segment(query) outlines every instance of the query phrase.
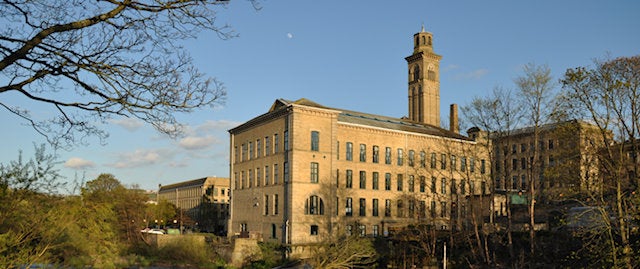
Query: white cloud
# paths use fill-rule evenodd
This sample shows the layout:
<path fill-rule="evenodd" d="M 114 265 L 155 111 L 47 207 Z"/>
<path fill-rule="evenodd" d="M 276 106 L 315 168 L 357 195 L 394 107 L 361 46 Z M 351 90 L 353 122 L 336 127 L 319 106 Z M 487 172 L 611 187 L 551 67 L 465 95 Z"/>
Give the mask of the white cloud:
<path fill-rule="evenodd" d="M 202 124 L 195 127 L 196 132 L 203 132 L 222 131 L 226 132 L 228 130 L 237 126 L 241 124 L 241 122 L 230 121 L 226 120 L 219 120 L 215 121 L 211 120 L 207 120 Z"/>
<path fill-rule="evenodd" d="M 145 124 L 141 121 L 135 118 L 121 118 L 119 119 L 113 119 L 109 121 L 111 123 L 119 126 L 127 130 L 132 132 L 137 130 Z"/>
<path fill-rule="evenodd" d="M 164 149 L 155 149 L 151 150 L 145 149 L 137 149 L 133 152 L 128 152 L 117 154 L 117 161 L 113 163 L 107 164 L 107 166 L 118 168 L 129 168 L 147 166 L 160 163 L 170 159 L 174 156 L 174 153 L 168 150 Z"/>
<path fill-rule="evenodd" d="M 78 170 L 84 170 L 95 167 L 95 163 L 91 161 L 87 160 L 77 157 L 73 157 L 69 159 L 64 163 L 64 167 L 65 167 Z"/>
<path fill-rule="evenodd" d="M 208 148 L 215 144 L 219 143 L 220 141 L 216 138 L 210 135 L 206 135 L 208 136 L 189 136 L 184 138 L 180 140 L 178 144 L 183 148 L 187 150 L 195 150 Z"/>
<path fill-rule="evenodd" d="M 442 73 L 443 72 L 447 72 L 453 70 L 458 69 L 459 66 L 454 64 L 450 64 L 446 66 L 447 67 L 441 68 Z"/>
<path fill-rule="evenodd" d="M 467 73 L 463 73 L 459 74 L 454 77 L 455 80 L 474 80 L 479 79 L 483 77 L 489 73 L 489 70 L 485 69 L 478 69 Z"/>

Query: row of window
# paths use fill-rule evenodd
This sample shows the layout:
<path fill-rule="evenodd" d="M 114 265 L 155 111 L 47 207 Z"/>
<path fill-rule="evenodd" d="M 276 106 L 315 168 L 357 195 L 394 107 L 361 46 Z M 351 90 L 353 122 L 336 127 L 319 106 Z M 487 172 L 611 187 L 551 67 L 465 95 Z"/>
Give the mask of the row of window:
<path fill-rule="evenodd" d="M 510 187 L 510 189 L 515 190 L 526 190 L 527 188 L 527 180 L 525 175 L 516 176 L 512 176 L 510 183 L 506 180 L 502 181 L 500 177 L 496 177 L 496 189 L 507 189 L 507 187 Z M 506 186 L 504 185 L 502 184 L 506 184 Z"/>
<path fill-rule="evenodd" d="M 390 199 L 384 199 L 384 211 L 380 212 L 380 200 L 376 198 L 371 199 L 371 205 L 370 212 L 367 211 L 367 198 L 359 198 L 358 203 L 358 209 L 357 216 L 389 217 L 408 218 L 412 218 L 416 217 L 424 218 L 428 215 L 433 218 L 438 217 L 447 217 L 447 201 L 441 201 L 438 209 L 436 201 L 432 201 L 428 213 L 425 201 L 407 200 L 409 201 L 401 200 L 393 201 Z M 325 208 L 323 199 L 316 195 L 312 195 L 305 201 L 304 208 L 305 215 L 325 215 Z M 352 216 L 356 215 L 354 211 L 353 198 L 348 196 L 345 200 L 345 207 L 344 216 Z M 339 208 L 339 198 L 335 199 L 335 208 Z M 334 213 L 339 216 L 340 212 L 337 211 Z"/>
<path fill-rule="evenodd" d="M 266 136 L 262 139 L 257 139 L 254 141 L 250 141 L 241 144 L 240 149 L 236 144 L 234 147 L 234 151 L 235 163 L 246 161 L 269 155 L 278 153 L 281 150 L 287 151 L 289 147 L 289 140 L 288 131 L 284 131 L 283 135 L 284 139 L 283 148 L 281 149 L 280 141 L 280 137 L 278 133 L 274 134 L 271 136 Z"/>
<path fill-rule="evenodd" d="M 511 170 L 519 170 L 517 169 L 524 170 L 530 168 L 533 162 L 533 157 L 529 157 L 529 158 L 528 162 L 525 157 L 518 159 L 517 158 L 513 158 L 511 162 Z M 555 164 L 555 158 L 552 156 L 544 157 L 546 156 L 540 156 L 539 161 L 541 166 L 545 167 L 545 159 L 547 159 L 546 163 L 550 166 L 554 166 Z M 500 166 L 500 162 L 496 162 L 496 171 L 499 172 L 501 168 Z M 504 167 L 507 167 L 507 160 L 503 158 L 502 162 Z"/>
<path fill-rule="evenodd" d="M 259 139 L 241 144 L 241 153 L 238 152 L 238 146 L 234 148 L 236 162 L 250 160 L 272 154 L 278 153 L 279 147 L 279 137 L 277 133 L 272 136 L 265 136 L 263 140 Z M 475 173 L 476 163 L 475 158 L 459 157 L 460 162 L 458 166 L 458 157 L 455 155 L 446 156 L 448 155 L 441 152 L 439 161 L 436 153 L 430 153 L 430 168 L 435 169 L 439 166 L 441 170 L 447 169 L 448 162 L 451 169 L 466 172 L 468 168 L 471 173 Z M 408 165 L 412 167 L 418 165 L 423 168 L 427 166 L 427 158 L 425 150 L 418 153 L 410 149 L 405 157 L 404 148 L 396 148 L 396 165 L 402 166 L 406 157 Z M 311 131 L 310 136 L 310 151 L 319 151 L 320 145 L 320 135 L 318 131 Z M 373 145 L 371 149 L 371 163 L 381 163 L 379 145 Z M 353 161 L 353 156 L 354 146 L 352 142 L 346 142 L 345 160 L 349 161 Z M 359 144 L 359 162 L 367 162 L 367 144 Z M 384 160 L 384 164 L 392 164 L 392 147 L 385 147 Z M 480 162 L 480 173 L 484 174 L 486 171 L 486 162 L 483 158 Z M 288 150 L 288 132 L 284 130 L 284 151 Z M 337 159 L 340 159 L 340 142 L 337 142 Z"/>
<path fill-rule="evenodd" d="M 455 171 L 459 170 L 466 173 L 467 169 L 472 173 L 474 173 L 476 169 L 476 162 L 474 158 L 460 157 L 458 166 L 458 157 L 455 155 L 449 155 L 447 158 L 447 154 L 441 153 L 439 160 L 437 154 L 432 152 L 430 155 L 430 168 L 435 169 L 439 167 L 441 170 L 447 169 L 447 164 L 449 163 L 451 169 Z M 419 165 L 419 167 L 424 168 L 427 166 L 427 156 L 425 151 L 421 151 L 417 153 L 413 150 L 409 150 L 406 157 L 408 165 L 412 167 Z M 359 162 L 367 162 L 367 144 L 359 144 Z M 372 153 L 371 163 L 380 163 L 380 147 L 375 144 L 372 148 Z M 400 166 L 404 165 L 405 155 L 403 148 L 396 148 L 396 164 Z M 353 142 L 346 142 L 345 159 L 348 161 L 353 161 Z M 384 164 L 392 164 L 393 160 L 391 147 L 385 147 L 384 156 Z M 486 162 L 483 158 L 480 162 L 480 171 L 482 174 L 486 173 Z M 340 141 L 337 144 L 337 158 L 340 159 Z"/>
<path fill-rule="evenodd" d="M 278 164 L 273 164 L 273 167 L 266 165 L 262 170 L 261 168 L 249 169 L 246 171 L 234 172 L 233 176 L 234 184 L 234 189 L 240 189 L 273 185 L 280 184 L 281 179 L 280 176 L 280 169 Z M 289 177 L 289 167 L 288 162 L 284 162 L 282 168 L 283 166 L 283 178 L 286 182 Z M 316 162 L 315 171 L 312 167 L 312 171 L 317 177 L 318 171 L 318 166 Z M 316 182 L 319 179 L 315 178 Z"/>
<path fill-rule="evenodd" d="M 408 176 L 406 190 L 404 184 L 404 174 L 396 174 L 395 179 L 396 185 L 392 186 L 392 173 L 384 173 L 384 190 L 391 191 L 394 186 L 396 191 L 404 191 L 426 193 L 428 188 L 431 193 L 437 193 L 438 178 L 432 175 L 430 182 L 427 182 L 426 176 L 419 176 L 416 183 L 416 177 L 413 175 Z M 461 194 L 466 194 L 466 190 L 467 184 L 466 180 L 460 180 L 460 185 L 457 184 L 456 179 L 452 179 L 449 186 L 448 178 L 441 178 L 439 182 L 440 184 L 440 194 L 447 194 L 447 189 L 450 189 L 452 194 L 457 194 L 459 189 Z M 371 172 L 371 189 L 376 190 L 380 190 L 380 174 L 377 172 Z M 359 171 L 359 176 L 358 185 L 359 189 L 367 189 L 367 171 Z M 344 186 L 346 188 L 353 188 L 353 170 L 346 170 Z M 471 193 L 475 193 L 475 181 L 468 181 Z M 484 181 L 481 186 L 483 193 L 486 192 L 486 185 Z M 340 180 L 340 172 L 338 171 L 337 175 L 338 183 Z M 311 178 L 314 178 L 313 173 Z"/>
<path fill-rule="evenodd" d="M 268 215 L 278 215 L 279 213 L 279 197 L 278 193 L 273 195 L 264 195 L 263 202 L 263 215 L 267 216 Z"/>
<path fill-rule="evenodd" d="M 514 154 L 518 153 L 518 148 L 520 153 L 524 153 L 528 151 L 534 152 L 533 151 L 534 147 L 535 147 L 533 142 L 528 143 L 528 147 L 526 143 L 516 144 L 512 144 L 510 153 Z M 542 139 L 538 142 L 540 150 L 546 150 L 544 149 L 553 150 L 554 148 L 554 141 L 555 140 L 549 139 L 546 144 Z M 509 151 L 508 152 L 508 148 L 505 144 L 502 149 L 504 155 L 506 156 Z"/>

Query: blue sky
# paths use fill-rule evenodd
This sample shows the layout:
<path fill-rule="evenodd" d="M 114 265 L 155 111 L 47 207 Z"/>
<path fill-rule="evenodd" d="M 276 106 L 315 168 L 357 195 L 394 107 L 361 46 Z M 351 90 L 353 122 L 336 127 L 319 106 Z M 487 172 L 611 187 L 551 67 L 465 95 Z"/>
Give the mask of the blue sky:
<path fill-rule="evenodd" d="M 165 137 L 138 121 L 126 119 L 114 119 L 106 128 L 110 133 L 106 146 L 90 139 L 87 146 L 78 146 L 70 151 L 58 151 L 61 172 L 71 182 L 76 174 L 91 180 L 101 173 L 112 173 L 125 184 L 136 184 L 145 189 L 157 189 L 158 184 L 166 184 L 208 176 L 228 176 L 228 129 L 267 111 L 275 99 L 282 98 L 293 100 L 304 97 L 328 106 L 396 117 L 407 115 L 407 71 L 405 57 L 412 53 L 412 36 L 423 26 L 434 35 L 434 51 L 443 56 L 441 63 L 441 95 L 442 117 L 448 116 L 448 104 L 456 103 L 463 107 L 475 96 L 483 96 L 497 86 L 513 89 L 513 79 L 522 74 L 522 66 L 528 63 L 547 64 L 556 79 L 568 68 L 590 65 L 595 58 L 638 55 L 640 47 L 640 1 L 539 1 L 355 1 L 265 0 L 261 2 L 262 9 L 256 12 L 247 1 L 235 0 L 219 11 L 218 23 L 229 23 L 238 34 L 238 38 L 222 41 L 214 33 L 204 32 L 196 39 L 183 42 L 201 71 L 225 83 L 229 94 L 223 106 L 178 116 L 188 127 L 184 137 L 174 140 Z M 12 116 L 3 111 L 0 115 L 4 131 L 0 133 L 0 163 L 16 159 L 19 150 L 23 149 L 25 157 L 32 157 L 33 145 L 45 142 L 34 131 Z"/>

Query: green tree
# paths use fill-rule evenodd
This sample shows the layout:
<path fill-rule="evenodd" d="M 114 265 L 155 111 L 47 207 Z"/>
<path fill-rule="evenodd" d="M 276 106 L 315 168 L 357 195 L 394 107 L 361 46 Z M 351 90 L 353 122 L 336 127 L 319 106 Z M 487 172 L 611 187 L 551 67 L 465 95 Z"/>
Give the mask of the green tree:
<path fill-rule="evenodd" d="M 198 37 L 202 31 L 213 32 L 223 39 L 235 36 L 234 31 L 227 25 L 219 25 L 216 21 L 217 13 L 230 1 L 216 0 L 192 0 L 182 1 L 160 0 L 116 0 L 25 1 L 7 0 L 0 4 L 0 22 L 3 26 L 0 30 L 0 73 L 4 79 L 0 86 L 0 94 L 16 94 L 31 102 L 23 107 L 13 105 L 6 100 L 0 101 L 0 106 L 32 126 L 54 146 L 69 146 L 75 143 L 81 143 L 84 136 L 96 136 L 101 139 L 106 138 L 107 132 L 97 126 L 110 118 L 123 116 L 137 118 L 153 126 L 159 131 L 173 136 L 182 131 L 174 113 L 190 112 L 195 109 L 221 103 L 225 96 L 225 88 L 218 80 L 207 77 L 196 68 L 181 41 Z M 29 112 L 28 107 L 37 103 L 46 104 L 54 116 L 50 118 L 41 118 Z"/>
<path fill-rule="evenodd" d="M 599 255 L 606 252 L 612 262 L 611 267 L 632 268 L 640 262 L 640 254 L 633 244 L 638 241 L 639 236 L 637 226 L 640 219 L 638 189 L 640 183 L 638 154 L 640 143 L 638 136 L 640 132 L 640 55 L 595 61 L 595 66 L 568 69 L 561 81 L 563 86 L 562 97 L 564 111 L 579 118 L 584 118 L 598 127 L 598 139 L 604 141 L 602 147 L 598 152 L 598 171 L 602 181 L 599 195 L 593 196 L 596 206 L 605 210 L 600 210 L 602 223 L 606 223 L 604 231 L 610 244 L 592 252 Z"/>

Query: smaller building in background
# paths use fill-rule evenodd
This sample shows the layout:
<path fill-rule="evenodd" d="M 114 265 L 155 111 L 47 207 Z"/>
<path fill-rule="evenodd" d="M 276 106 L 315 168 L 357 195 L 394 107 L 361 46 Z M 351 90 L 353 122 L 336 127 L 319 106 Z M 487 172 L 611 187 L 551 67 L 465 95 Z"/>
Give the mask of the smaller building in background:
<path fill-rule="evenodd" d="M 207 232 L 212 232 L 218 234 L 225 234 L 227 230 L 227 225 L 229 213 L 230 187 L 229 178 L 213 177 L 207 177 L 176 183 L 164 186 L 159 185 L 158 197 L 158 201 L 165 200 L 175 205 L 179 211 L 176 222 L 182 227 L 195 229 Z"/>

